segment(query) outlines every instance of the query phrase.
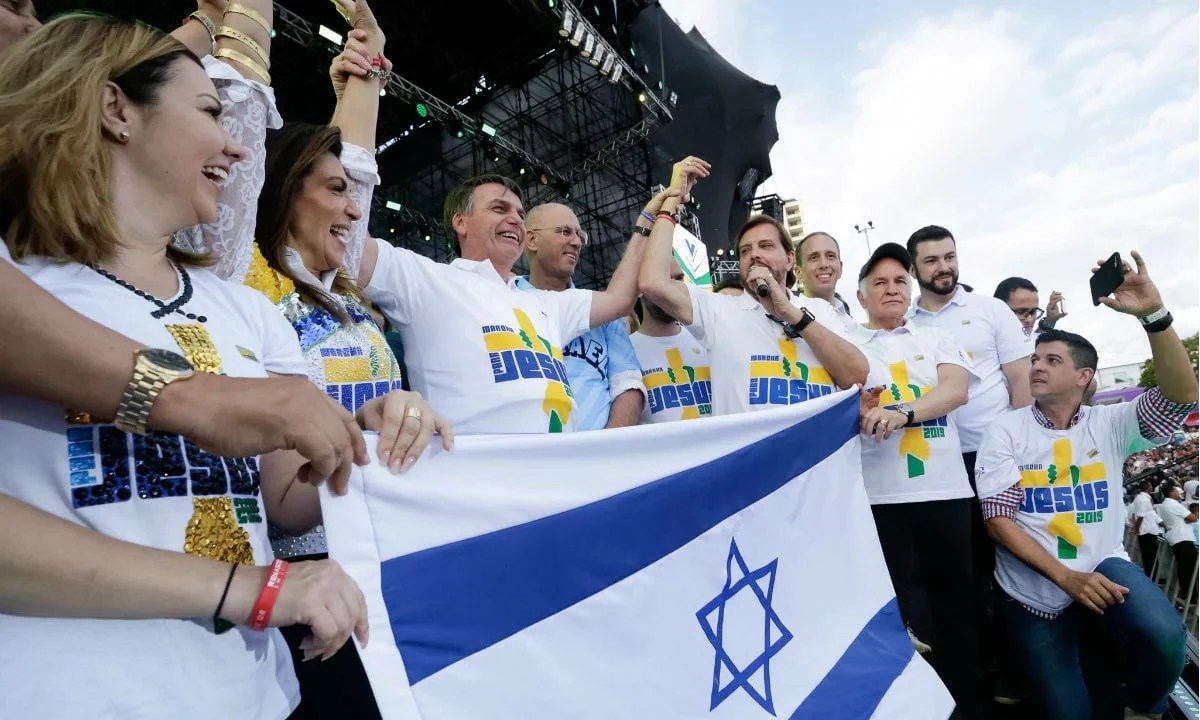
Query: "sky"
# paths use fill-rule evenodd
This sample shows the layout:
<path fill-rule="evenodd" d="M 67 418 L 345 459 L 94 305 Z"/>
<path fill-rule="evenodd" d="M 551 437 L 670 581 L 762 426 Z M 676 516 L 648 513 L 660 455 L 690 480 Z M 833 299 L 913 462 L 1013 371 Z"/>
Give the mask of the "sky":
<path fill-rule="evenodd" d="M 771 153 L 773 176 L 758 191 L 801 200 L 806 231 L 827 230 L 840 241 L 845 269 L 839 288 L 861 320 L 865 315 L 852 298 L 857 270 L 868 257 L 866 241 L 853 227 L 874 222 L 869 243 L 904 242 L 913 231 L 930 223 L 945 226 L 957 237 L 961 280 L 990 295 L 999 281 L 1013 274 L 1028 278 L 1040 289 L 1043 308 L 1051 289 L 1065 293 L 1067 314 L 1058 327 L 1083 334 L 1099 348 L 1101 367 L 1145 360 L 1150 348 L 1135 319 L 1092 304 L 1088 284 L 1092 264 L 1116 251 L 1140 250 L 1182 336 L 1200 328 L 1197 282 L 1200 275 L 1200 96 L 1200 23 L 1195 2 L 1147 2 L 1139 0 L 1024 2 L 978 4 L 932 0 L 901 3 L 866 0 L 839 4 L 789 0 L 663 0 L 662 4 L 685 31 L 695 26 L 717 51 L 749 76 L 779 88 L 782 99 L 775 114 L 780 138 Z"/>

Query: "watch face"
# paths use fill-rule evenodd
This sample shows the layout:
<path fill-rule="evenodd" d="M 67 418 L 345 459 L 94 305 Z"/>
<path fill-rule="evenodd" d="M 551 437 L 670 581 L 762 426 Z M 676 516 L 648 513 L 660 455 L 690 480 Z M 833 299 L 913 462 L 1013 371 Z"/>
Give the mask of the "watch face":
<path fill-rule="evenodd" d="M 185 373 L 192 372 L 193 368 L 187 359 L 178 353 L 163 349 L 148 349 L 142 352 L 142 357 L 157 366 L 169 372 L 178 373 Z"/>

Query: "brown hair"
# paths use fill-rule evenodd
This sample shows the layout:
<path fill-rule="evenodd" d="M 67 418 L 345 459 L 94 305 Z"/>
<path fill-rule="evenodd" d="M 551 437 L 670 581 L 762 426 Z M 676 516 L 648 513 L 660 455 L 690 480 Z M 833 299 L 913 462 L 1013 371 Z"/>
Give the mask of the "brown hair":
<path fill-rule="evenodd" d="M 107 82 L 114 82 L 135 105 L 152 106 L 158 102 L 160 88 L 172 78 L 171 64 L 183 57 L 199 64 L 197 57 L 175 39 L 150 26 L 130 24 L 104 15 L 78 13 L 59 17 L 9 49 L 0 65 L 0 228 L 15 259 L 32 254 L 90 265 L 109 259 L 122 244 L 110 196 L 111 160 L 101 124 L 102 91 Z M 169 257 L 196 264 L 201 258 L 168 246 Z"/>
<path fill-rule="evenodd" d="M 770 225 L 776 229 L 782 249 L 786 252 L 795 252 L 790 236 L 785 226 L 779 221 L 767 215 L 759 214 L 749 218 L 738 231 L 733 246 L 735 253 L 738 251 L 741 239 L 746 233 L 755 228 L 764 225 Z"/>
<path fill-rule="evenodd" d="M 523 202 L 521 189 L 512 179 L 496 174 L 485 174 L 471 177 L 451 189 L 444 202 L 443 218 L 452 247 L 456 254 L 461 255 L 461 244 L 453 227 L 453 219 L 459 215 L 468 215 L 473 211 L 474 191 L 477 187 L 488 184 L 498 184 L 503 186 L 514 194 Z"/>
<path fill-rule="evenodd" d="M 310 305 L 320 307 L 336 317 L 344 324 L 350 324 L 350 319 L 344 308 L 326 294 L 323 288 L 318 288 L 298 278 L 287 263 L 287 239 L 294 215 L 295 204 L 302 191 L 304 181 L 321 158 L 328 152 L 340 158 L 342 147 L 340 130 L 336 127 L 287 122 L 279 131 L 268 131 L 266 142 L 265 183 L 259 196 L 256 229 L 256 240 L 265 259 L 271 268 L 292 280 L 302 301 Z M 370 305 L 356 284 L 343 270 L 338 269 L 332 289 L 335 294 L 351 296 L 365 306 Z"/>

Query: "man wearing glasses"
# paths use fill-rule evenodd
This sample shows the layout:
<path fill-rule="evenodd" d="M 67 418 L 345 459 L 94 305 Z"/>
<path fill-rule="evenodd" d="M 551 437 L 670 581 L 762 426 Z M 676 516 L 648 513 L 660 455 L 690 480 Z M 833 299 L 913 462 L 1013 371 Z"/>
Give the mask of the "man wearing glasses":
<path fill-rule="evenodd" d="M 1034 334 L 1035 326 L 1038 334 L 1054 328 L 1058 320 L 1067 314 L 1063 308 L 1063 295 L 1057 291 L 1052 291 L 1046 310 L 1040 308 L 1038 290 L 1028 279 L 1017 277 L 1008 277 L 995 288 L 994 297 L 1006 303 L 1020 321 L 1026 336 Z"/>
<path fill-rule="evenodd" d="M 640 419 L 644 396 L 640 366 L 623 319 L 617 319 L 591 329 L 567 342 L 563 348 L 564 365 L 576 406 L 575 429 L 579 431 L 635 425 Z M 589 239 L 574 212 L 563 204 L 549 203 L 530 208 L 525 219 L 529 276 L 516 279 L 516 288 L 559 292 L 574 288 L 572 278 L 581 254 Z M 649 229 L 651 222 L 639 216 L 638 222 Z"/>

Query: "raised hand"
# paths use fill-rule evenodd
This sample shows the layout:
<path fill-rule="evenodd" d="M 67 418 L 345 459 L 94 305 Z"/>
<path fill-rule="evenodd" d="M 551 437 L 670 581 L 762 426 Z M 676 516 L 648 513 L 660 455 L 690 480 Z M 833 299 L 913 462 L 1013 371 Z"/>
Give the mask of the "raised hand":
<path fill-rule="evenodd" d="M 1149 275 L 1143 258 L 1136 250 L 1132 250 L 1131 255 L 1136 265 L 1136 272 L 1124 262 L 1124 281 L 1114 291 L 1111 297 L 1100 297 L 1099 302 L 1119 312 L 1140 317 L 1147 316 L 1163 307 L 1163 303 L 1160 293 Z M 1098 271 L 1104 261 L 1098 261 L 1092 272 Z"/>
<path fill-rule="evenodd" d="M 1063 306 L 1064 298 L 1062 293 L 1058 291 L 1054 291 L 1050 294 L 1045 313 L 1045 318 L 1048 324 L 1052 326 L 1060 319 L 1066 316 L 1067 312 L 1063 310 Z"/>
<path fill-rule="evenodd" d="M 366 41 L 371 53 L 378 53 L 383 51 L 386 39 L 368 3 L 364 0 L 332 0 L 339 12 L 351 25 L 353 29 L 365 31 L 367 35 Z"/>
<path fill-rule="evenodd" d="M 674 165 L 672 171 L 672 178 L 669 188 L 681 191 L 683 203 L 690 202 L 690 192 L 698 180 L 709 176 L 712 166 L 707 162 L 695 156 L 688 156 Z"/>
<path fill-rule="evenodd" d="M 373 68 L 372 59 L 366 46 L 367 32 L 362 30 L 351 30 L 344 50 L 333 59 L 329 71 L 330 76 L 336 98 L 341 100 L 347 80 L 350 76 L 367 77 Z"/>

